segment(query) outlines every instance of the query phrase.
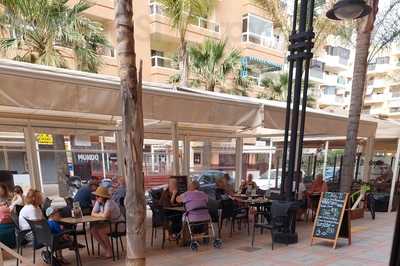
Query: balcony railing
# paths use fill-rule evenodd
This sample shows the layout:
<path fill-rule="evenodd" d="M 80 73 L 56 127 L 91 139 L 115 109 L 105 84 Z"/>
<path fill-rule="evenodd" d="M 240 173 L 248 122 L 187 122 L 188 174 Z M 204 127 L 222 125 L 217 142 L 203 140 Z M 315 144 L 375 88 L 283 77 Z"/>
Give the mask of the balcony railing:
<path fill-rule="evenodd" d="M 268 37 L 253 33 L 249 32 L 246 32 L 242 33 L 242 42 L 248 42 L 257 44 L 262 46 L 265 47 L 278 50 L 283 50 L 283 46 L 281 42 L 280 42 L 274 38 Z"/>
<path fill-rule="evenodd" d="M 219 33 L 220 31 L 220 27 L 219 23 L 207 19 L 202 17 L 197 16 L 193 16 L 192 15 L 190 24 L 210 31 Z M 153 15 L 158 15 L 165 16 L 164 8 L 163 5 L 157 2 L 151 2 L 150 5 L 150 14 Z"/>
<path fill-rule="evenodd" d="M 175 61 L 173 59 L 165 57 L 159 56 L 153 56 L 151 57 L 152 67 L 159 67 L 171 69 L 177 70 L 179 67 Z"/>

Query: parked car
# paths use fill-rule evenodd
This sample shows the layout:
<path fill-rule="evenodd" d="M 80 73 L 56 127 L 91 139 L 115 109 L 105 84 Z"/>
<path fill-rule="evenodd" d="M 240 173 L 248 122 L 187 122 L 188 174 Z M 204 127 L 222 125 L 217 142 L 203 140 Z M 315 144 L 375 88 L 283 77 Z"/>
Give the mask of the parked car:
<path fill-rule="evenodd" d="M 193 179 L 198 181 L 200 184 L 200 190 L 212 197 L 215 195 L 216 184 L 216 180 L 223 177 L 225 173 L 226 172 L 215 170 L 207 170 L 205 171 L 200 173 L 199 175 L 193 176 Z"/>
<path fill-rule="evenodd" d="M 258 177 L 254 177 L 253 180 L 261 190 L 267 190 L 275 187 L 276 179 L 276 169 L 271 169 L 269 170 L 268 170 L 259 176 Z M 279 173 L 278 174 L 278 189 L 280 186 L 282 172 L 282 169 L 278 169 Z M 268 178 L 268 172 L 271 171 L 270 178 Z"/>
<path fill-rule="evenodd" d="M 262 174 L 258 177 L 254 177 L 253 180 L 257 185 L 260 189 L 265 190 L 275 188 L 276 184 L 276 169 L 271 169 Z M 282 169 L 280 169 L 282 168 L 278 169 L 278 173 L 277 188 L 280 188 L 281 183 Z M 270 178 L 268 178 L 268 172 L 271 171 Z M 302 169 L 303 177 L 305 174 L 303 170 Z"/>

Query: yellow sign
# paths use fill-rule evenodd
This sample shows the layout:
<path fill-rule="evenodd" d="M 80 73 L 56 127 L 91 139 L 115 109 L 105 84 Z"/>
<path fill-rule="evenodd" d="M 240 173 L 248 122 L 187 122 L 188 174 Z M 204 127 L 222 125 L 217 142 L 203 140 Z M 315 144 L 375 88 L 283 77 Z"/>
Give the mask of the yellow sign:
<path fill-rule="evenodd" d="M 51 134 L 38 134 L 37 136 L 37 140 L 38 144 L 45 145 L 52 145 L 54 144 L 53 137 Z"/>

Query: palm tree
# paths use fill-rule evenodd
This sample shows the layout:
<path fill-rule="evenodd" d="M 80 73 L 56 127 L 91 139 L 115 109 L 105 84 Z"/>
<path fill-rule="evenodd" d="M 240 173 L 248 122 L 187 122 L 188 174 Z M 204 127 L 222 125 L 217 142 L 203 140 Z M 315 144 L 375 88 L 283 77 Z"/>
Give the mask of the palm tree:
<path fill-rule="evenodd" d="M 189 68 L 188 63 L 187 44 L 186 35 L 188 28 L 189 24 L 192 22 L 194 17 L 205 17 L 209 15 L 215 4 L 215 0 L 156 0 L 163 5 L 163 9 L 166 15 L 170 18 L 171 22 L 171 27 L 177 30 L 178 34 L 179 42 L 179 68 L 181 73 L 180 78 L 180 86 L 187 86 L 188 84 Z"/>
<path fill-rule="evenodd" d="M 287 94 L 288 82 L 288 73 L 282 73 L 277 76 L 269 76 L 265 78 L 261 81 L 261 85 L 265 89 L 257 95 L 257 98 L 262 98 L 270 100 L 282 101 L 286 101 L 285 100 Z"/>
<path fill-rule="evenodd" d="M 115 19 L 117 39 L 117 53 L 119 61 L 119 69 L 121 84 L 122 120 L 122 131 L 124 162 L 124 175 L 126 178 L 126 183 L 127 191 L 125 200 L 127 228 L 127 254 L 126 265 L 145 266 L 145 257 L 146 237 L 145 222 L 146 213 L 144 189 L 143 158 L 143 146 L 144 132 L 143 115 L 142 92 L 142 62 L 140 62 L 139 72 L 137 72 L 134 33 L 132 0 L 117 0 L 115 4 Z"/>
<path fill-rule="evenodd" d="M 340 188 L 341 192 L 350 192 L 352 184 L 357 147 L 357 140 L 359 125 L 361 111 L 363 103 L 364 88 L 366 83 L 368 62 L 369 50 L 371 43 L 371 38 L 377 13 L 378 11 L 379 0 L 369 0 L 368 3 L 372 8 L 372 12 L 367 16 L 363 18 L 357 29 L 356 49 L 354 65 L 350 107 L 349 112 L 346 141 L 344 153 L 343 168 L 343 174 L 341 179 Z"/>
<path fill-rule="evenodd" d="M 103 34 L 103 29 L 101 24 L 81 15 L 91 6 L 85 1 L 80 1 L 70 8 L 66 0 L 0 0 L 0 3 L 3 7 L 0 14 L 0 26 L 4 32 L 9 32 L 0 39 L 0 49 L 7 53 L 11 50 L 13 52 L 17 51 L 17 55 L 13 59 L 27 62 L 59 67 L 68 67 L 63 52 L 66 47 L 71 48 L 75 57 L 75 68 L 83 71 L 96 72 L 101 64 L 101 60 L 97 53 L 98 48 L 109 45 Z"/>
<path fill-rule="evenodd" d="M 102 33 L 103 29 L 100 24 L 80 15 L 91 6 L 86 2 L 82 0 L 70 8 L 65 0 L 0 0 L 0 3 L 3 8 L 0 12 L 0 26 L 3 35 L 0 39 L 0 50 L 6 53 L 11 52 L 16 53 L 13 59 L 32 63 L 65 68 L 67 64 L 63 54 L 63 48 L 67 47 L 71 48 L 74 53 L 76 61 L 76 68 L 80 70 L 92 72 L 97 72 L 101 62 L 96 52 L 99 46 L 109 45 Z M 67 155 L 64 153 L 55 152 L 55 162 L 57 169 L 57 175 L 60 196 L 65 197 L 69 196 L 68 193 L 66 176 L 68 175 L 67 162 Z M 64 135 L 55 135 L 54 150 L 65 150 Z"/>
<path fill-rule="evenodd" d="M 189 56 L 191 64 L 191 70 L 195 77 L 200 83 L 205 85 L 206 90 L 211 91 L 215 91 L 215 86 L 223 84 L 227 76 L 240 66 L 240 51 L 235 49 L 230 50 L 226 50 L 227 41 L 217 41 L 209 39 L 203 43 L 189 48 Z"/>

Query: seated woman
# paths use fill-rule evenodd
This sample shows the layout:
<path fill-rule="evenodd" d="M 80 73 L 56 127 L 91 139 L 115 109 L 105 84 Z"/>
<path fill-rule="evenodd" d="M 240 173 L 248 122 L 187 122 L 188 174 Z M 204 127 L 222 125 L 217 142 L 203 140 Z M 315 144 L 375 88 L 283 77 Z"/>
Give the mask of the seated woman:
<path fill-rule="evenodd" d="M 113 223 L 120 222 L 123 218 L 120 211 L 119 205 L 110 199 L 109 188 L 99 186 L 93 194 L 96 196 L 96 201 L 91 214 L 93 217 L 97 217 L 104 218 L 108 220 Z M 91 227 L 91 232 L 94 237 L 103 249 L 106 251 L 105 258 L 112 258 L 112 249 L 110 240 L 108 236 L 110 232 L 110 228 L 109 224 L 102 223 L 98 223 Z"/>
<path fill-rule="evenodd" d="M 165 208 L 166 207 L 170 207 L 177 206 L 176 198 L 178 193 L 177 186 L 177 182 L 175 178 L 170 178 L 168 182 L 168 187 L 163 190 L 159 203 L 161 207 Z M 164 210 L 165 215 L 168 221 L 171 225 L 169 228 L 169 236 L 170 240 L 176 240 L 181 230 L 182 220 L 182 216 L 181 212 L 170 210 Z"/>
<path fill-rule="evenodd" d="M 16 243 L 15 244 L 15 239 L 14 226 L 12 223 L 11 216 L 11 212 L 6 202 L 2 202 L 1 204 L 0 202 L 0 242 L 1 242 L 11 248 L 14 248 Z"/>
<path fill-rule="evenodd" d="M 208 202 L 208 198 L 207 194 L 199 190 L 200 186 L 199 182 L 195 180 L 189 183 L 188 191 L 182 194 L 175 199 L 179 203 L 184 203 L 187 214 L 188 212 L 188 217 L 189 221 L 193 222 L 204 221 L 209 219 Z"/>
<path fill-rule="evenodd" d="M 30 226 L 26 220 L 39 220 L 43 219 L 43 215 L 42 211 L 40 207 L 41 206 L 43 202 L 43 198 L 41 192 L 36 190 L 30 189 L 27 194 L 25 200 L 26 205 L 21 209 L 19 216 L 19 224 L 20 230 L 30 230 Z M 34 238 L 31 232 L 26 235 L 26 240 L 30 241 Z"/>
<path fill-rule="evenodd" d="M 11 201 L 10 208 L 11 211 L 13 211 L 18 205 L 21 209 L 24 205 L 24 200 L 23 191 L 21 187 L 19 186 L 15 186 L 14 188 L 13 197 Z"/>

